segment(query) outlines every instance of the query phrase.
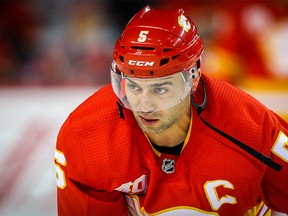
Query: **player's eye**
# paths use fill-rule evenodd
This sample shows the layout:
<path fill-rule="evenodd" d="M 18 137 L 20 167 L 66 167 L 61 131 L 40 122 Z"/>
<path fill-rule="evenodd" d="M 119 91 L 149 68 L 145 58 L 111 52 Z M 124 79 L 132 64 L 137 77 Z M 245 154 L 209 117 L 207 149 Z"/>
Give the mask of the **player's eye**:
<path fill-rule="evenodd" d="M 143 90 L 138 86 L 133 84 L 128 84 L 127 86 L 130 91 L 135 94 L 138 93 L 139 93 Z"/>
<path fill-rule="evenodd" d="M 156 94 L 161 95 L 165 94 L 168 90 L 165 88 L 155 88 L 154 91 Z"/>

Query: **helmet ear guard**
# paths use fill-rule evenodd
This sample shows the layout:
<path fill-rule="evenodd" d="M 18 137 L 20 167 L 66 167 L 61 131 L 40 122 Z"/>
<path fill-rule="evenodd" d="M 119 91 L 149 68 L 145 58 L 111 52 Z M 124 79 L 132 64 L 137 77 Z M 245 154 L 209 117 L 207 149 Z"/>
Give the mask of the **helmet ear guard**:
<path fill-rule="evenodd" d="M 195 92 L 198 86 L 199 82 L 201 78 L 201 69 L 199 68 L 198 67 L 192 76 L 194 77 L 192 83 L 191 93 Z"/>
<path fill-rule="evenodd" d="M 195 70 L 190 73 L 192 73 L 192 77 L 193 79 L 191 91 L 192 93 L 195 92 L 198 86 L 199 82 L 200 81 L 202 72 L 200 67 L 201 59 L 200 57 L 196 62 L 196 72 Z"/>
<path fill-rule="evenodd" d="M 200 66 L 200 59 L 198 59 L 194 65 L 188 69 L 186 70 L 182 73 L 184 81 L 190 83 L 191 89 L 191 93 L 195 92 L 199 83 L 199 82 L 201 78 L 201 74 L 202 74 Z"/>

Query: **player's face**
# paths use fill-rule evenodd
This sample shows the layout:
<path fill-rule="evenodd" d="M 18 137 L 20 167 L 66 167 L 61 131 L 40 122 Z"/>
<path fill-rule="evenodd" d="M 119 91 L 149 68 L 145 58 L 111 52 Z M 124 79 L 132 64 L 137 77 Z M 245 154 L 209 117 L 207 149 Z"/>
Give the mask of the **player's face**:
<path fill-rule="evenodd" d="M 130 78 L 126 78 L 125 83 L 125 91 L 129 105 L 139 125 L 144 132 L 159 134 L 169 128 L 181 119 L 184 114 L 190 107 L 189 83 L 184 82 L 181 72 L 173 75 L 161 78 L 149 79 Z"/>

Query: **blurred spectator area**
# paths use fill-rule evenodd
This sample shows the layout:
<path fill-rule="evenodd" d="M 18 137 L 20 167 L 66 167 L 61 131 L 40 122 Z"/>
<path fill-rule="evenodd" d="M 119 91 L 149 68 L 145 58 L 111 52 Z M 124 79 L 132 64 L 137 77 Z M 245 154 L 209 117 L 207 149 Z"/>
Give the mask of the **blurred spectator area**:
<path fill-rule="evenodd" d="M 271 88 L 275 87 L 288 90 L 288 0 L 282 0 L 271 1 L 265 0 L 259 1 L 197 0 L 158 0 L 150 1 L 132 0 L 128 1 L 112 0 L 43 0 L 39 1 L 31 0 L 0 0 L 0 85 L 46 85 L 105 84 L 109 83 L 109 70 L 115 42 L 128 21 L 136 12 L 146 5 L 158 8 L 176 9 L 181 7 L 186 10 L 196 24 L 205 44 L 205 50 L 202 63 L 203 72 L 220 78 L 237 85 L 246 87 Z"/>
<path fill-rule="evenodd" d="M 134 13 L 144 6 L 147 1 L 128 1 L 96 0 L 94 1 L 78 0 L 0 0 L 0 85 L 31 85 L 86 84 L 108 84 L 110 75 L 109 71 L 112 58 L 114 45 L 116 40 L 120 35 L 121 31 Z"/>

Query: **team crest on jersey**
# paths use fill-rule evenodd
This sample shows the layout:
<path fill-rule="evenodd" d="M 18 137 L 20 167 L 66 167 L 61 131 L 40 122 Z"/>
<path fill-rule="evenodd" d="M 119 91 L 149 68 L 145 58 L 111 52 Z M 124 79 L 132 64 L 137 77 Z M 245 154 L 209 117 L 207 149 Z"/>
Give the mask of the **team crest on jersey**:
<path fill-rule="evenodd" d="M 175 160 L 165 158 L 163 161 L 162 167 L 162 171 L 166 173 L 167 174 L 169 174 L 174 173 L 175 169 Z"/>
<path fill-rule="evenodd" d="M 178 18 L 178 22 L 179 26 L 183 28 L 183 30 L 187 32 L 191 29 L 191 25 L 190 23 L 185 16 L 181 14 Z"/>

